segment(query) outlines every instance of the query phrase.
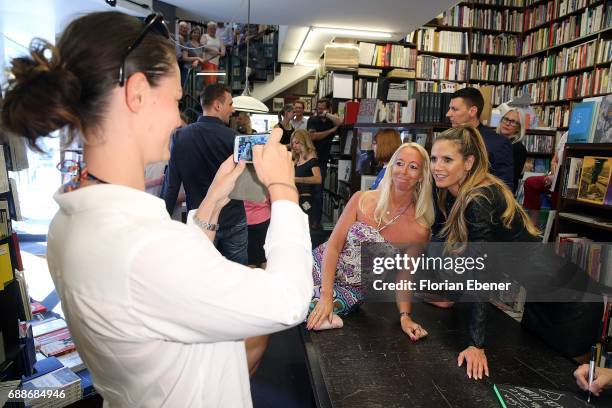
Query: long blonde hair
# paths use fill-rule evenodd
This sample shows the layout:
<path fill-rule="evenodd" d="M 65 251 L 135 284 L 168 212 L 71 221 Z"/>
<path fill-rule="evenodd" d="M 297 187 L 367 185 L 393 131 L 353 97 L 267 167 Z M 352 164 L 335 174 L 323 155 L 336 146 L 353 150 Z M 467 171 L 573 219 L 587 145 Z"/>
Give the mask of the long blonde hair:
<path fill-rule="evenodd" d="M 298 139 L 301 143 L 304 149 L 306 157 L 312 155 L 316 158 L 316 150 L 311 140 L 309 132 L 305 129 L 297 129 L 292 134 L 290 142 L 290 146 L 292 147 L 294 139 Z M 296 152 L 292 149 L 292 156 L 294 161 L 296 162 L 299 160 L 300 154 Z"/>
<path fill-rule="evenodd" d="M 472 126 L 460 126 L 460 127 L 448 129 L 438 136 L 434 142 L 446 140 L 454 143 L 465 161 L 469 156 L 473 156 L 474 162 L 464 181 L 460 184 L 455 203 L 447 215 L 445 205 L 447 193 L 447 189 L 440 189 L 438 196 L 438 207 L 447 219 L 439 234 L 446 239 L 446 250 L 455 254 L 463 252 L 467 244 L 468 236 L 468 230 L 465 218 L 466 209 L 473 200 L 481 197 L 490 200 L 483 192 L 483 187 L 493 186 L 501 192 L 506 202 L 506 208 L 501 216 L 501 220 L 505 228 L 510 229 L 515 216 L 520 216 L 524 226 L 531 235 L 537 236 L 539 232 L 526 213 L 516 200 L 513 194 L 503 181 L 489 173 L 489 160 L 483 139 L 477 129 Z"/>
<path fill-rule="evenodd" d="M 431 227 L 434 221 L 435 216 L 432 195 L 432 180 L 429 156 L 426 150 L 420 144 L 411 142 L 400 145 L 390 158 L 387 168 L 378 188 L 380 192 L 374 212 L 374 220 L 380 224 L 388 222 L 387 212 L 391 206 L 392 176 L 395 165 L 400 152 L 406 148 L 412 148 L 418 151 L 423 160 L 422 169 L 422 181 L 418 183 L 417 187 L 414 192 L 413 200 L 415 204 L 415 218 L 418 223 L 427 228 Z M 363 194 L 359 202 L 359 208 L 364 213 L 365 202 L 376 193 L 373 191 L 368 191 Z"/>

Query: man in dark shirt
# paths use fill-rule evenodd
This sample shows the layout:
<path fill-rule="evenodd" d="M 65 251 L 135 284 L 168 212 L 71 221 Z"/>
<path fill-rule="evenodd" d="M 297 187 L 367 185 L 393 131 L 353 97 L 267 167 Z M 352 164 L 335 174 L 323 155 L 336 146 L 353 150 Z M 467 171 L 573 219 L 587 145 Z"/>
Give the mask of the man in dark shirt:
<path fill-rule="evenodd" d="M 234 111 L 232 97 L 229 89 L 221 84 L 212 84 L 205 88 L 202 97 L 203 114 L 196 122 L 178 130 L 173 143 L 168 169 L 169 182 L 164 197 L 168 212 L 172 214 L 181 183 L 184 185 L 188 210 L 197 209 L 205 196 L 221 163 L 233 154 L 234 140 L 237 133 L 228 127 L 230 117 Z M 227 259 L 247 265 L 247 228 L 245 211 L 242 201 L 232 200 L 222 210 L 219 217 L 219 229 L 216 234 L 215 245 Z"/>
<path fill-rule="evenodd" d="M 310 117 L 307 122 L 307 128 L 316 151 L 318 161 L 322 176 L 322 181 L 321 185 L 315 185 L 313 196 L 313 227 L 318 228 L 320 224 L 322 213 L 322 205 L 323 199 L 322 192 L 322 188 L 326 175 L 327 165 L 329 158 L 332 139 L 342 121 L 340 118 L 330 113 L 329 101 L 325 100 L 319 100 L 317 104 L 316 114 Z"/>
<path fill-rule="evenodd" d="M 450 120 L 453 127 L 457 127 L 461 125 L 471 125 L 477 128 L 482 136 L 488 153 L 491 169 L 491 173 L 499 178 L 507 184 L 511 191 L 513 191 L 513 176 L 514 172 L 512 144 L 508 139 L 498 134 L 493 130 L 482 125 L 480 121 L 480 116 L 484 106 L 484 99 L 478 89 L 470 87 L 459 90 L 452 95 L 448 111 L 446 115 Z"/>

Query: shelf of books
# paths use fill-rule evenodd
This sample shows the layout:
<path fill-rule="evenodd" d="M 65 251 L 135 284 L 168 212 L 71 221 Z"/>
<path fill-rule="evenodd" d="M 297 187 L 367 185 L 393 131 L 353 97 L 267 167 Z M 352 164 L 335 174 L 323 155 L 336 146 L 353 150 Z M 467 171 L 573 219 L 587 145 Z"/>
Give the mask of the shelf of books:
<path fill-rule="evenodd" d="M 612 162 L 612 115 L 612 94 L 604 97 L 578 103 L 572 108 L 568 134 L 568 142 L 565 146 L 563 162 L 559 173 L 560 181 L 558 207 L 555 222 L 554 234 L 558 253 L 579 266 L 594 280 L 604 285 L 612 287 L 612 247 L 610 240 L 612 229 L 612 188 L 611 184 Z M 608 298 L 602 320 L 602 330 L 597 349 L 598 353 L 596 363 L 601 366 L 612 357 L 605 358 L 607 352 L 612 352 L 612 329 L 610 318 L 612 303 Z"/>
<path fill-rule="evenodd" d="M 31 329 L 28 333 L 28 326 L 25 322 L 31 318 L 28 295 L 24 277 L 18 238 L 12 227 L 12 220 L 20 220 L 21 216 L 15 180 L 9 173 L 23 170 L 28 167 L 26 148 L 24 139 L 6 136 L 6 142 L 0 148 L 0 319 L 0 380 L 19 380 L 23 374 L 27 373 L 31 368 L 27 343 L 31 336 Z"/>

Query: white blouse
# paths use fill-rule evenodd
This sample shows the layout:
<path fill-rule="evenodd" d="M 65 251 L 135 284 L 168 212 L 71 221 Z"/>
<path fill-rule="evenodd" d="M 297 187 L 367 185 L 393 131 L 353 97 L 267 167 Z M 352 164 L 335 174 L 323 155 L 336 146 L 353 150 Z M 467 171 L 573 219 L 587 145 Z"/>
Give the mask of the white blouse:
<path fill-rule="evenodd" d="M 298 324 L 305 319 L 313 288 L 311 247 L 307 219 L 295 202 L 279 201 L 272 203 L 272 217 L 265 244 L 268 269 L 252 269 L 226 260 L 197 226 L 172 221 L 166 211 L 164 201 L 141 191 L 117 185 L 97 185 L 54 195 L 60 209 L 53 220 L 48 233 L 48 263 L 69 327 L 82 358 L 91 373 L 95 387 L 102 396 L 106 407 L 252 407 L 244 343 L 244 338 L 279 331 Z"/>

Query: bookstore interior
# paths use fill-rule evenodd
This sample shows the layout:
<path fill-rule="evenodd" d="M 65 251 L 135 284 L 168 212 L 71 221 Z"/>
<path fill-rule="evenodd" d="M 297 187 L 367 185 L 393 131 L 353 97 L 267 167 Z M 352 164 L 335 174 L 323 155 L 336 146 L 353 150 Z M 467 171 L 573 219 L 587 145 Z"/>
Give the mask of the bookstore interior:
<path fill-rule="evenodd" d="M 183 94 L 179 107 L 184 126 L 198 129 L 207 87 L 224 84 L 236 111 L 226 124 L 236 134 L 269 133 L 278 127 L 288 134 L 286 142 L 293 155 L 300 210 L 307 214 L 313 261 L 314 298 L 298 321 L 268 330 L 254 328 L 252 336 L 214 335 L 232 342 L 246 342 L 250 389 L 247 400 L 223 399 L 224 370 L 182 374 L 196 379 L 147 378 L 152 400 L 110 380 L 112 369 L 130 372 L 118 378 L 149 377 L 126 361 L 115 360 L 104 368 L 89 366 L 87 356 L 105 356 L 107 345 L 93 343 L 98 323 L 79 323 L 74 335 L 62 309 L 60 299 L 70 293 L 57 293 L 46 263 L 47 229 L 58 207 L 53 197 L 61 185 L 79 180 L 86 147 L 78 140 L 65 145 L 67 131 L 59 129 L 55 137 L 42 140 L 36 152 L 23 138 L 0 127 L 3 147 L 0 151 L 0 407 L 101 407 L 105 395 L 119 402 L 123 391 L 131 397 L 117 406 L 393 407 L 612 407 L 612 36 L 612 0 L 476 0 L 436 3 L 445 6 L 398 32 L 374 35 L 374 28 L 350 26 L 350 17 L 323 36 L 317 23 L 336 4 L 315 3 L 322 8 L 298 29 L 258 12 L 260 1 L 248 1 L 248 17 L 207 1 L 89 1 L 82 9 L 68 1 L 74 19 L 86 12 L 118 10 L 141 18 L 149 31 L 153 11 L 162 15 L 177 49 Z M 475 126 L 480 145 L 488 150 L 489 171 L 518 208 L 509 222 L 490 202 L 488 207 L 496 229 L 508 229 L 519 219 L 537 229 L 533 244 L 553 253 L 550 265 L 562 265 L 553 285 L 580 285 L 586 294 L 540 299 L 534 282 L 513 281 L 512 289 L 488 291 L 485 299 L 452 302 L 447 290 L 420 293 L 419 287 L 387 292 L 408 293 L 408 302 L 371 292 L 369 277 L 377 280 L 376 259 L 391 260 L 387 246 L 382 254 L 366 252 L 398 239 L 407 208 L 392 205 L 408 151 L 423 153 L 415 167 L 432 180 L 418 182 L 417 196 L 425 184 L 433 186 L 431 242 L 451 240 L 455 220 L 470 229 L 468 195 L 461 184 L 473 175 L 468 168 L 455 193 L 434 175 L 442 146 L 452 145 L 463 164 L 475 159 L 475 153 L 460 153 L 451 130 L 466 123 Z M 28 54 L 29 41 L 41 31 L 28 36 L 14 27 L 29 24 L 0 17 L 1 110 L 7 111 L 13 86 L 12 59 Z M 145 170 L 146 192 L 164 198 L 175 150 L 169 160 Z M 507 249 L 504 269 L 538 269 L 530 253 Z M 250 211 L 268 213 L 260 253 L 271 214 L 284 213 L 266 201 L 244 201 L 251 235 Z M 196 381 L 204 395 L 212 388 L 220 400 L 173 395 Z M 255 369 L 250 365 L 249 340 L 276 331 L 266 338 Z M 189 224 L 189 196 L 171 218 Z M 334 301 L 315 325 L 326 292 L 331 281 Z M 508 184 L 494 166 L 506 160 L 514 177 Z M 458 100 L 472 116 L 460 123 L 453 119 Z M 336 6 L 363 18 L 358 4 L 343 0 Z M 495 233 L 482 241 L 512 246 L 514 240 Z M 492 137 L 500 138 L 508 157 L 492 154 Z M 155 342 L 175 342 L 171 335 L 163 340 L 155 327 L 143 327 Z M 0 0 L 0 12 L 9 17 L 19 15 L 14 7 Z M 366 215 L 366 197 L 377 197 L 376 211 Z M 478 330 L 486 331 L 486 344 L 472 341 Z M 387 279 L 398 279 L 408 266 L 390 278 L 393 267 L 385 265 Z M 429 250 L 421 248 L 419 258 L 404 248 L 416 260 L 428 258 Z M 209 60 L 202 62 L 215 44 L 222 44 Z M 156 363 L 156 355 L 148 355 L 143 368 Z M 123 61 L 141 43 L 142 37 L 129 48 Z M 212 357 L 201 366 L 225 363 Z M 63 32 L 43 32 L 51 41 Z M 181 319 L 162 325 L 190 324 Z M 573 273 L 571 282 L 559 283 L 568 274 Z M 104 309 L 90 313 L 104 319 Z M 242 324 L 238 316 L 227 327 Z M 422 3 L 408 1 L 416 10 Z"/>

